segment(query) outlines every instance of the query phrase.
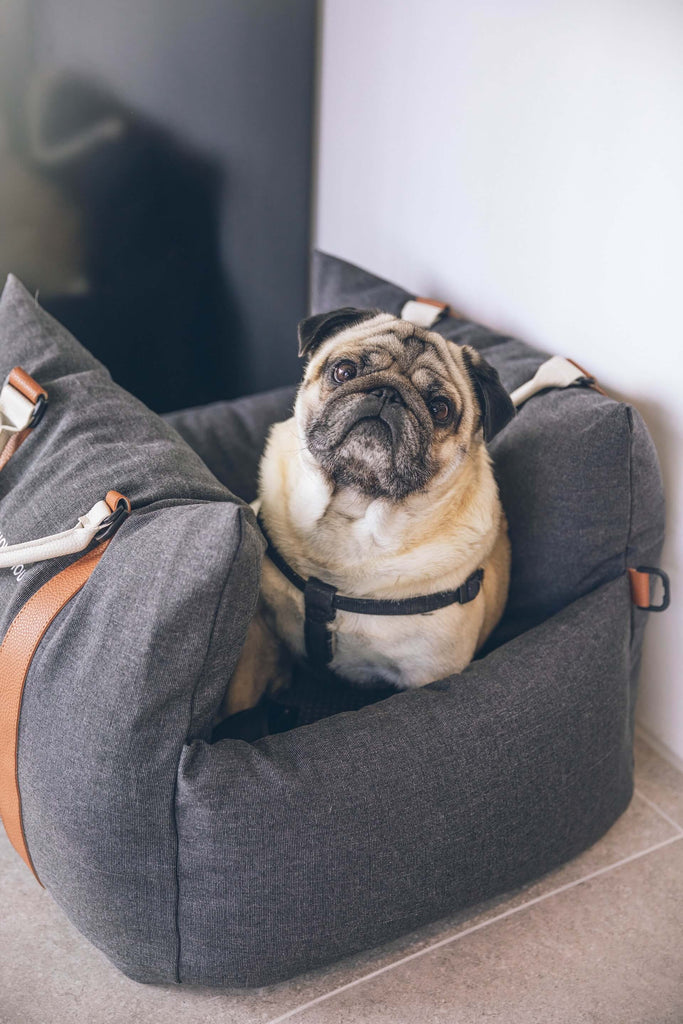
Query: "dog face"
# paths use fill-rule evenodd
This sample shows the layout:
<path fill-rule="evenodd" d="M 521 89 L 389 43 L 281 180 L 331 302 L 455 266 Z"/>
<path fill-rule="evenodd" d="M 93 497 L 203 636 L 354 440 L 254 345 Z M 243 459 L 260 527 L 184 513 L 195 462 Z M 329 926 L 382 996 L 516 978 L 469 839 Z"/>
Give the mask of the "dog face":
<path fill-rule="evenodd" d="M 473 348 L 457 346 L 443 337 L 380 311 L 347 308 L 305 319 L 299 325 L 299 354 L 309 358 L 294 412 L 307 448 L 335 487 L 352 487 L 373 498 L 384 497 L 397 501 L 416 491 L 426 491 L 438 477 L 457 472 L 474 445 L 488 440 L 514 416 L 514 408 L 495 371 Z"/>

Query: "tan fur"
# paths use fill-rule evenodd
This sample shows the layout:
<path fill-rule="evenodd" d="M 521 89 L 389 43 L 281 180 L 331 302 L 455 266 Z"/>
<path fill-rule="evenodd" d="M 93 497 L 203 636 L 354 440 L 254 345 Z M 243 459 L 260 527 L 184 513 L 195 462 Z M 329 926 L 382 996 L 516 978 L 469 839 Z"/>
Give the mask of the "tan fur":
<path fill-rule="evenodd" d="M 342 595 L 363 598 L 403 598 L 457 588 L 476 568 L 484 567 L 482 592 L 467 605 L 455 604 L 423 616 L 373 616 L 339 612 L 330 627 L 336 638 L 332 670 L 354 683 L 385 682 L 401 687 L 420 686 L 463 669 L 494 628 L 503 611 L 508 589 L 510 556 L 507 527 L 479 424 L 480 412 L 459 346 L 383 313 L 324 342 L 310 360 L 291 419 L 273 426 L 261 464 L 259 503 L 270 536 L 286 560 L 302 577 L 316 576 L 335 586 Z M 324 369 L 331 358 L 360 357 L 363 353 L 370 374 L 400 374 L 421 385 L 435 375 L 462 417 L 457 431 L 435 432 L 430 451 L 437 467 L 428 487 L 398 500 L 371 497 L 350 487 L 335 488 L 307 447 L 305 431 L 310 418 L 322 407 L 333 387 Z M 273 686 L 272 672 L 281 681 L 275 650 L 278 637 L 295 656 L 303 656 L 303 597 L 266 557 L 264 562 L 261 597 L 263 611 L 271 618 L 270 629 L 255 622 L 233 682 L 232 712 L 254 702 L 266 686 Z"/>

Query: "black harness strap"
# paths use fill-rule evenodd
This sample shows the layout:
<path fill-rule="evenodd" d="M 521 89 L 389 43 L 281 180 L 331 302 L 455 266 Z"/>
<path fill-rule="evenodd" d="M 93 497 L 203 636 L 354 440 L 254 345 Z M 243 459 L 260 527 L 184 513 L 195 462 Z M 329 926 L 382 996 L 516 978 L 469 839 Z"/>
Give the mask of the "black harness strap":
<path fill-rule="evenodd" d="M 401 600 L 381 600 L 352 598 L 339 595 L 336 588 L 314 577 L 305 580 L 286 561 L 270 539 L 259 513 L 258 522 L 267 542 L 267 555 L 273 563 L 289 582 L 304 594 L 305 616 L 304 631 L 307 655 L 312 662 L 319 665 L 329 664 L 333 656 L 332 636 L 327 625 L 334 620 L 338 610 L 359 614 L 380 615 L 406 615 L 425 614 L 456 603 L 465 604 L 475 599 L 479 593 L 484 575 L 483 568 L 475 570 L 458 588 Z"/>
<path fill-rule="evenodd" d="M 310 577 L 305 583 L 303 590 L 304 594 L 305 614 L 304 635 L 307 655 L 314 664 L 329 664 L 333 656 L 332 635 L 326 625 L 335 619 L 336 614 L 335 603 L 336 589 L 315 577 Z"/>

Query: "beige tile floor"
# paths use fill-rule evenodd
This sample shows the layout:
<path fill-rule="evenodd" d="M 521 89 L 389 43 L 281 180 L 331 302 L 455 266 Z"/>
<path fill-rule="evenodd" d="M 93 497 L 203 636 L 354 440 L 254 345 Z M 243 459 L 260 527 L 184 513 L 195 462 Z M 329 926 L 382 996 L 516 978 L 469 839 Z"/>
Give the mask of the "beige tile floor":
<path fill-rule="evenodd" d="M 522 1024 L 683 1024 L 683 777 L 640 739 L 636 749 L 636 795 L 627 812 L 601 841 L 577 859 L 531 885 L 471 911 L 454 915 L 384 946 L 282 984 L 256 990 L 218 990 L 142 986 L 123 977 L 74 930 L 47 894 L 39 889 L 4 838 L 0 839 L 0 1024 L 273 1024 L 283 1021 L 305 1024 L 476 1024 L 489 1021 Z"/>

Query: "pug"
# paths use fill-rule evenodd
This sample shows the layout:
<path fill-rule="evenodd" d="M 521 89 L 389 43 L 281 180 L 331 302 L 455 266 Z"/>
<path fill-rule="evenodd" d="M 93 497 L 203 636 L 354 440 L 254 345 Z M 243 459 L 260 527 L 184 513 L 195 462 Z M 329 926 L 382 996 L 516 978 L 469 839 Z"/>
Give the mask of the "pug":
<path fill-rule="evenodd" d="M 230 715 L 254 706 L 265 692 L 286 685 L 292 659 L 313 658 L 354 686 L 419 687 L 464 669 L 503 615 L 509 583 L 510 551 L 506 522 L 486 445 L 516 412 L 494 369 L 476 351 L 382 311 L 345 308 L 304 319 L 298 327 L 299 355 L 307 361 L 291 418 L 272 427 L 260 465 L 259 497 L 254 506 L 270 546 L 264 560 L 258 612 L 250 627 L 241 659 L 231 680 L 223 713 Z"/>

